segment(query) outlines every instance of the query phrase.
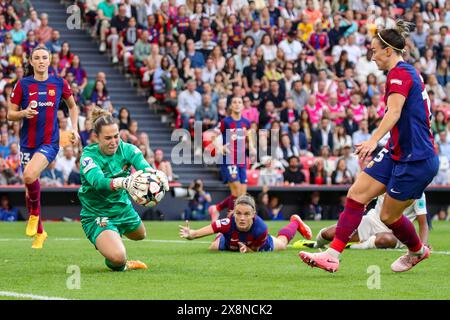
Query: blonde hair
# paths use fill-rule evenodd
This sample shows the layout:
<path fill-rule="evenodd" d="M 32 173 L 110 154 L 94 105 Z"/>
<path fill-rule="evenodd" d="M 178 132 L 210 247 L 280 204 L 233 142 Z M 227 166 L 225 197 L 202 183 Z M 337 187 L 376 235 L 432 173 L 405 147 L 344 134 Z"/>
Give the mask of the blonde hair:
<path fill-rule="evenodd" d="M 253 211 L 256 211 L 256 206 L 254 198 L 250 195 L 249 194 L 245 194 L 240 196 L 235 200 L 235 207 L 237 207 L 239 205 L 247 205 L 251 207 L 252 207 Z"/>
<path fill-rule="evenodd" d="M 103 109 L 96 106 L 92 110 L 91 116 L 92 120 L 92 127 L 95 133 L 98 134 L 100 133 L 103 126 L 114 124 L 117 124 L 117 119 L 114 118 L 111 113 Z"/>

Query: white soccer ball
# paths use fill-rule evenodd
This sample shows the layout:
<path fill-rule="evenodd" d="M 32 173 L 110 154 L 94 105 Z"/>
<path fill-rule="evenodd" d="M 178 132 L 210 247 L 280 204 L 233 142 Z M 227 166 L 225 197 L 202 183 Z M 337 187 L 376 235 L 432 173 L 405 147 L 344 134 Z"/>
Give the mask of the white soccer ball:
<path fill-rule="evenodd" d="M 148 173 L 143 174 L 147 177 L 148 185 L 148 189 L 147 193 L 144 197 L 145 199 L 145 203 L 144 201 L 143 206 L 148 207 L 153 207 L 160 202 L 161 202 L 164 197 L 165 193 L 164 187 L 162 183 L 156 174 Z"/>

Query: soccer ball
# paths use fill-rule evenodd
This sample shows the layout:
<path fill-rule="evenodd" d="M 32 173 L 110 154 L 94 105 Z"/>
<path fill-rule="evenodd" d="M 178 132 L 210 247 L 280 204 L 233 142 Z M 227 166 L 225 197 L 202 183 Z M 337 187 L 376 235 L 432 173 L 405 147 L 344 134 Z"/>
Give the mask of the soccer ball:
<path fill-rule="evenodd" d="M 152 173 L 145 173 L 144 175 L 146 176 L 148 183 L 148 188 L 147 193 L 144 197 L 145 201 L 142 205 L 146 207 L 153 207 L 157 204 L 164 198 L 165 192 L 164 187 L 162 183 L 157 175 Z"/>

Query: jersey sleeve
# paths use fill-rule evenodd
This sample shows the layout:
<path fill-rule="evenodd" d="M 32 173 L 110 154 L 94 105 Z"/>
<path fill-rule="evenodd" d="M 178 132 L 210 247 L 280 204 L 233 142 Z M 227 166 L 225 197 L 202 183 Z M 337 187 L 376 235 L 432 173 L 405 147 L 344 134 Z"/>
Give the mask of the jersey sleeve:
<path fill-rule="evenodd" d="M 67 99 L 73 94 L 69 84 L 64 78 L 63 83 L 63 89 L 62 98 L 66 100 Z"/>
<path fill-rule="evenodd" d="M 21 81 L 19 79 L 15 85 L 12 91 L 10 96 L 11 100 L 11 102 L 15 104 L 20 106 L 22 99 L 23 94 Z"/>
<path fill-rule="evenodd" d="M 426 215 L 427 214 L 426 201 L 425 194 L 422 194 L 422 197 L 414 202 L 414 209 L 416 216 L 422 215 Z"/>
<path fill-rule="evenodd" d="M 387 84 L 387 88 L 386 97 L 393 93 L 398 93 L 402 95 L 406 98 L 408 97 L 411 88 L 413 83 L 413 81 L 410 75 L 407 70 L 400 68 L 395 68 L 388 74 Z"/>
<path fill-rule="evenodd" d="M 229 231 L 231 227 L 231 220 L 228 218 L 224 218 L 226 219 L 217 220 L 211 223 L 211 227 L 213 228 L 215 234 L 216 233 L 225 233 Z"/>
<path fill-rule="evenodd" d="M 124 151 L 126 159 L 129 159 L 132 166 L 137 170 L 143 170 L 146 168 L 150 168 L 152 167 L 145 159 L 143 155 L 141 150 L 137 147 L 133 145 L 128 143 L 124 143 Z"/>
<path fill-rule="evenodd" d="M 97 190 L 112 190 L 110 185 L 111 179 L 105 177 L 103 172 L 99 166 L 96 163 L 94 159 L 88 156 L 82 156 L 80 160 L 80 172 L 82 176 L 84 176 L 89 183 L 91 185 Z"/>

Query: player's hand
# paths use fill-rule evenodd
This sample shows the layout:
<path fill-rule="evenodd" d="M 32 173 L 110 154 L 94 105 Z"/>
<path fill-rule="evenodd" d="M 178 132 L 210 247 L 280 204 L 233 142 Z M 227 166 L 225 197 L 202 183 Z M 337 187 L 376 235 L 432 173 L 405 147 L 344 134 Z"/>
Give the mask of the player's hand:
<path fill-rule="evenodd" d="M 72 145 L 76 146 L 80 140 L 80 138 L 79 134 L 77 130 L 72 130 L 71 135 L 71 141 Z"/>
<path fill-rule="evenodd" d="M 131 195 L 139 194 L 137 192 L 146 192 L 148 187 L 148 181 L 146 177 L 142 177 L 141 175 L 144 171 L 140 170 L 125 178 L 116 178 L 112 180 L 112 190 L 124 189 Z"/>
<path fill-rule="evenodd" d="M 188 220 L 185 221 L 185 226 L 179 225 L 179 234 L 181 238 L 184 238 L 189 240 L 193 240 L 194 238 L 191 231 Z"/>
<path fill-rule="evenodd" d="M 377 146 L 377 142 L 371 141 L 373 140 L 368 140 L 356 145 L 355 144 L 356 149 L 355 154 L 358 155 L 359 159 L 363 160 L 368 156 L 370 156 Z"/>
<path fill-rule="evenodd" d="M 242 242 L 238 242 L 240 252 L 243 253 L 248 253 L 250 251 L 248 247 L 243 243 Z"/>
<path fill-rule="evenodd" d="M 24 116 L 24 118 L 31 119 L 35 117 L 35 116 L 39 114 L 39 113 L 35 108 L 31 108 L 29 105 L 29 107 L 23 110 Z"/>

